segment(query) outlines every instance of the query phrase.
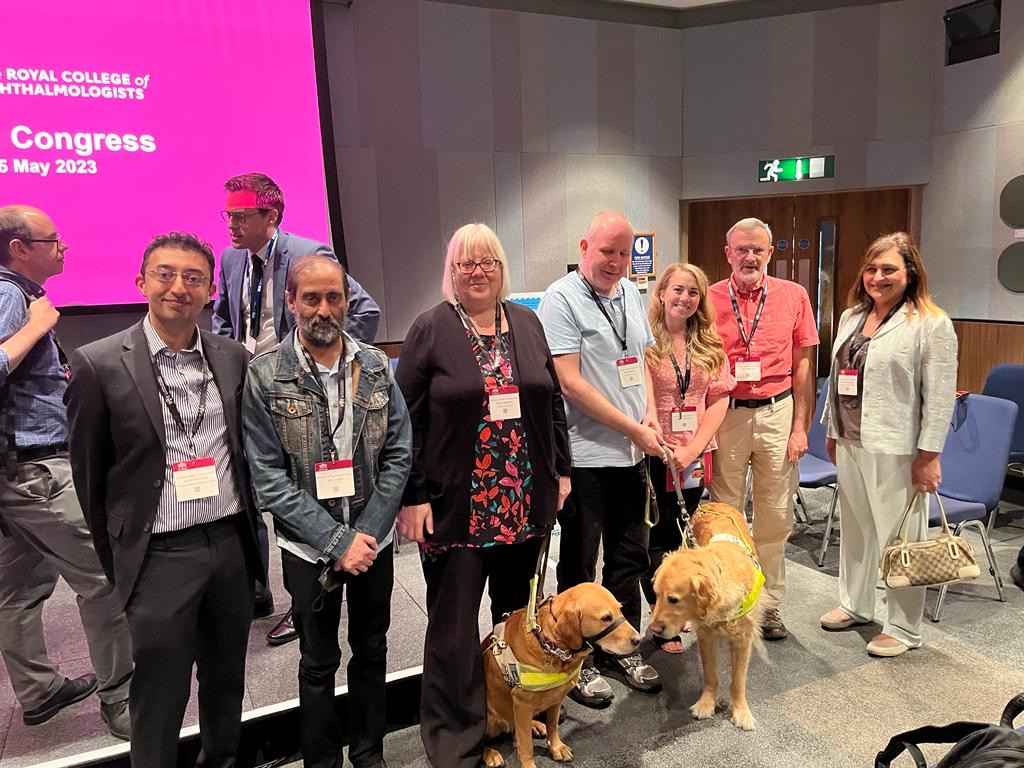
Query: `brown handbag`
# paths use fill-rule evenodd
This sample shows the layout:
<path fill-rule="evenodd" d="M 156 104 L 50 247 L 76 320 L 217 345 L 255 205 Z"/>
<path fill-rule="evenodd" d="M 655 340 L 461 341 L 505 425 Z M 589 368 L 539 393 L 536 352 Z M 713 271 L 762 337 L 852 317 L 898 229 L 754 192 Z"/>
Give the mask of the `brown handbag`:
<path fill-rule="evenodd" d="M 919 495 L 915 493 L 906 510 L 896 536 L 890 544 L 883 549 L 880 562 L 880 575 L 888 588 L 898 588 L 930 586 L 974 579 L 981 575 L 971 545 L 963 538 L 952 534 L 946 518 L 940 497 L 936 494 L 941 521 L 941 531 L 933 538 L 917 542 L 907 542 L 907 529 L 910 516 Z"/>

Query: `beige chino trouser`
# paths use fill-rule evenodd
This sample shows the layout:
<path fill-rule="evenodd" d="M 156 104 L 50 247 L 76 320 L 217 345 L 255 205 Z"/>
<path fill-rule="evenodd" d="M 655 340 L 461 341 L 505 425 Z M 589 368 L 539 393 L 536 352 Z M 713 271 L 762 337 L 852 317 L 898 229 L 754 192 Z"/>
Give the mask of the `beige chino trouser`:
<path fill-rule="evenodd" d="M 785 594 L 785 545 L 793 529 L 794 521 L 793 495 L 798 485 L 798 473 L 795 465 L 787 460 L 787 451 L 793 416 L 793 397 L 788 397 L 778 402 L 755 409 L 729 407 L 718 433 L 719 446 L 714 459 L 710 492 L 712 500 L 743 509 L 748 465 L 752 472 L 753 519 L 752 536 L 765 577 L 762 602 L 766 609 L 778 608 Z"/>

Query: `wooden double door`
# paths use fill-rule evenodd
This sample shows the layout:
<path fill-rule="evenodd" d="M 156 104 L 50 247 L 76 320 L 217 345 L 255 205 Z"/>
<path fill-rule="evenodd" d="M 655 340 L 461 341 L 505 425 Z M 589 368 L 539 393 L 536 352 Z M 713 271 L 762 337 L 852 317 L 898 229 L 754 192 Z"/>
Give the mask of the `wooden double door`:
<path fill-rule="evenodd" d="M 846 296 L 852 284 L 858 279 L 860 264 L 868 245 L 879 236 L 890 232 L 910 230 L 912 189 L 895 189 L 683 202 L 682 220 L 686 222 L 686 260 L 701 267 L 713 283 L 730 275 L 730 267 L 724 254 L 725 234 L 733 224 L 743 218 L 756 217 L 767 223 L 772 230 L 775 250 L 767 271 L 773 276 L 799 282 L 808 292 L 819 325 L 818 375 L 827 375 L 835 325 L 847 305 Z"/>

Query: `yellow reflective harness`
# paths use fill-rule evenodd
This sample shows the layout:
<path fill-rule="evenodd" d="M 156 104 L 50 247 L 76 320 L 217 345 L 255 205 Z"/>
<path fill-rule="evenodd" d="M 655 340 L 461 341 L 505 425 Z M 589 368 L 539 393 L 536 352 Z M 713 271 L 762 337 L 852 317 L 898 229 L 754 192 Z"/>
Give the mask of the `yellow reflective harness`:
<path fill-rule="evenodd" d="M 490 637 L 490 644 L 487 650 L 493 654 L 504 678 L 510 688 L 521 688 L 527 691 L 548 691 L 570 682 L 580 671 L 583 661 L 582 657 L 574 667 L 567 671 L 548 671 L 518 660 L 504 638 L 505 623 L 501 623 L 495 627 Z"/>
<path fill-rule="evenodd" d="M 734 621 L 749 613 L 755 604 L 765 581 L 765 577 L 754 551 L 744 538 L 738 524 L 733 516 L 727 515 L 699 505 L 697 513 L 714 515 L 728 518 L 736 529 L 739 536 L 728 533 L 720 533 L 713 535 L 708 544 L 720 541 L 728 541 L 741 547 L 751 560 L 754 568 L 754 584 L 750 591 L 746 593 L 743 599 L 729 620 Z"/>

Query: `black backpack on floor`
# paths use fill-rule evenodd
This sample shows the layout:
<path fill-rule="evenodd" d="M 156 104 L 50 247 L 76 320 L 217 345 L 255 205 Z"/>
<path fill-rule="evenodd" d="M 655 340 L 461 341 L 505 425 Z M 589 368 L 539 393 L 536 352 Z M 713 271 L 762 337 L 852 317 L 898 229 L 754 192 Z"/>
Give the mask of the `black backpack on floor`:
<path fill-rule="evenodd" d="M 876 755 L 875 768 L 888 768 L 893 760 L 905 751 L 912 756 L 918 768 L 927 768 L 927 763 L 918 745 L 952 743 L 956 745 L 932 768 L 1021 768 L 1024 764 L 1024 734 L 1013 729 L 1013 721 L 1024 709 L 1024 692 L 1010 700 L 1003 712 L 999 725 L 973 722 L 955 722 L 945 726 L 928 726 L 898 734 L 891 739 L 887 747 Z"/>

